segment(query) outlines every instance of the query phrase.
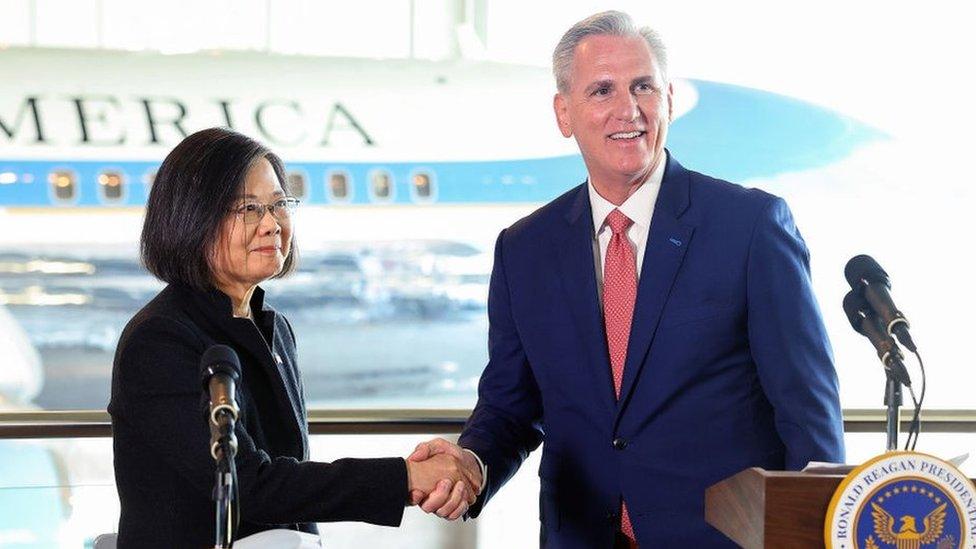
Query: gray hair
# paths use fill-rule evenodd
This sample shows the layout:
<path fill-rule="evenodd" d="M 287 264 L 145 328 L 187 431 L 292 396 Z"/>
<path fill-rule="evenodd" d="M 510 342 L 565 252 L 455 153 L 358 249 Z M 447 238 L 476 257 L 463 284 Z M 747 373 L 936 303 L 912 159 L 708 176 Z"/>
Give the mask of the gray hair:
<path fill-rule="evenodd" d="M 643 38 L 647 42 L 665 81 L 667 80 L 667 58 L 665 45 L 657 32 L 648 27 L 637 27 L 629 15 L 619 11 L 606 11 L 591 16 L 575 24 L 562 36 L 553 53 L 552 62 L 553 73 L 556 80 L 557 88 L 560 93 L 568 93 L 570 85 L 570 75 L 576 47 L 587 37 L 595 35 L 606 35 Z"/>

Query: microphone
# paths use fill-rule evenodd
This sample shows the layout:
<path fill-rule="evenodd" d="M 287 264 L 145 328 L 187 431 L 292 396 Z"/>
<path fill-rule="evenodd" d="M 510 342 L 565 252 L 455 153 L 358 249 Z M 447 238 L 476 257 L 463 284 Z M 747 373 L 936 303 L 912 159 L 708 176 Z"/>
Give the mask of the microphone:
<path fill-rule="evenodd" d="M 883 327 L 888 334 L 897 337 L 898 341 L 913 353 L 918 350 L 909 333 L 910 326 L 904 315 L 896 308 L 889 292 L 891 285 L 887 274 L 875 260 L 867 255 L 859 255 L 849 260 L 845 268 L 845 277 L 854 291 L 863 296 L 871 308 L 878 316 Z"/>
<path fill-rule="evenodd" d="M 854 330 L 868 338 L 876 349 L 878 356 L 885 367 L 895 380 L 907 387 L 911 387 L 911 380 L 903 361 L 903 356 L 894 340 L 885 330 L 879 318 L 871 312 L 871 308 L 866 299 L 852 290 L 845 297 L 843 301 L 843 309 Z"/>
<path fill-rule="evenodd" d="M 234 350 L 225 345 L 213 345 L 205 351 L 201 359 L 201 380 L 204 390 L 209 396 L 210 403 L 208 416 L 211 427 L 211 455 L 218 461 L 218 452 L 225 444 L 228 446 L 231 460 L 236 455 L 237 443 L 234 433 L 234 425 L 239 416 L 239 409 L 235 399 L 236 383 L 241 377 L 241 368 L 238 357 Z"/>

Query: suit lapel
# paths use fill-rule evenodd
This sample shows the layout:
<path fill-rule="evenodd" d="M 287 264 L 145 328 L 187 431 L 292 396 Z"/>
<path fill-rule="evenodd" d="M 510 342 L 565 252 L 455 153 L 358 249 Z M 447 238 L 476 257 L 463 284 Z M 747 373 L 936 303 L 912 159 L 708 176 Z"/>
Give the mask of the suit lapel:
<path fill-rule="evenodd" d="M 565 217 L 568 226 L 555 234 L 555 246 L 558 259 L 559 273 L 582 343 L 582 348 L 586 349 L 585 366 L 593 380 L 592 385 L 599 394 L 598 398 L 608 414 L 613 414 L 615 398 L 596 280 L 593 252 L 593 236 L 592 217 L 586 185 L 579 186 L 576 197 Z"/>
<path fill-rule="evenodd" d="M 277 363 L 278 355 L 265 340 L 258 327 L 248 319 L 232 319 L 227 333 L 232 336 L 236 345 L 246 350 L 266 373 L 271 382 L 272 388 L 280 415 L 295 428 L 295 434 L 297 439 L 296 446 L 304 450 L 300 434 L 302 430 L 299 417 L 296 412 L 301 404 L 294 401 L 293 391 L 288 390 L 282 372 Z"/>
<path fill-rule="evenodd" d="M 616 405 L 617 421 L 625 407 L 635 384 L 645 364 L 645 359 L 666 302 L 685 254 L 691 243 L 694 227 L 682 223 L 678 220 L 689 204 L 688 172 L 669 156 L 661 188 L 655 206 L 644 255 L 628 345 L 620 398 Z"/>
<path fill-rule="evenodd" d="M 300 442 L 302 428 L 300 424 L 301 419 L 295 415 L 296 406 L 291 393 L 287 389 L 281 372 L 278 367 L 272 346 L 267 343 L 255 323 L 247 319 L 232 318 L 230 299 L 222 293 L 215 289 L 202 296 L 201 310 L 230 340 L 232 347 L 246 351 L 251 357 L 252 361 L 258 364 L 267 374 L 279 411 L 283 418 L 291 418 L 291 424 L 296 429 L 295 434 Z M 266 314 L 274 314 L 263 309 L 263 289 L 255 288 L 255 295 L 252 299 L 252 309 L 266 311 Z M 302 441 L 297 447 L 303 447 Z M 240 357 L 243 363 L 244 357 Z"/>

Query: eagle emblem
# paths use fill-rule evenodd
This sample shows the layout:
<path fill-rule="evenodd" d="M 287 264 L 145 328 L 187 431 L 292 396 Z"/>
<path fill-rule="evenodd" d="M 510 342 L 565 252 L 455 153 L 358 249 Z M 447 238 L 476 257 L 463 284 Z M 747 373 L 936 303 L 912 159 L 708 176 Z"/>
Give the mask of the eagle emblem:
<path fill-rule="evenodd" d="M 871 502 L 874 532 L 883 543 L 894 545 L 898 549 L 920 549 L 921 545 L 933 544 L 942 534 L 945 526 L 947 502 L 944 502 L 923 518 L 923 530 L 919 531 L 916 522 L 916 518 L 911 515 L 905 515 L 897 519 L 876 503 Z M 896 532 L 896 523 L 900 524 Z"/>

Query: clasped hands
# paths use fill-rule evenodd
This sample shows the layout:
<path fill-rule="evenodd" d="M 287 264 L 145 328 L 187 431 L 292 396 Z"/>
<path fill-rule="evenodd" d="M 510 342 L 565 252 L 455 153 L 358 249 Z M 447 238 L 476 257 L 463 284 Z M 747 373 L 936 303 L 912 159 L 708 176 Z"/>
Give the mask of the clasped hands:
<path fill-rule="evenodd" d="M 442 438 L 437 438 L 419 444 L 411 455 L 406 458 L 410 495 L 409 504 L 418 505 L 427 513 L 435 513 L 444 519 L 455 520 L 464 515 L 470 505 L 474 503 L 481 489 L 483 480 L 480 465 L 473 454 Z"/>

